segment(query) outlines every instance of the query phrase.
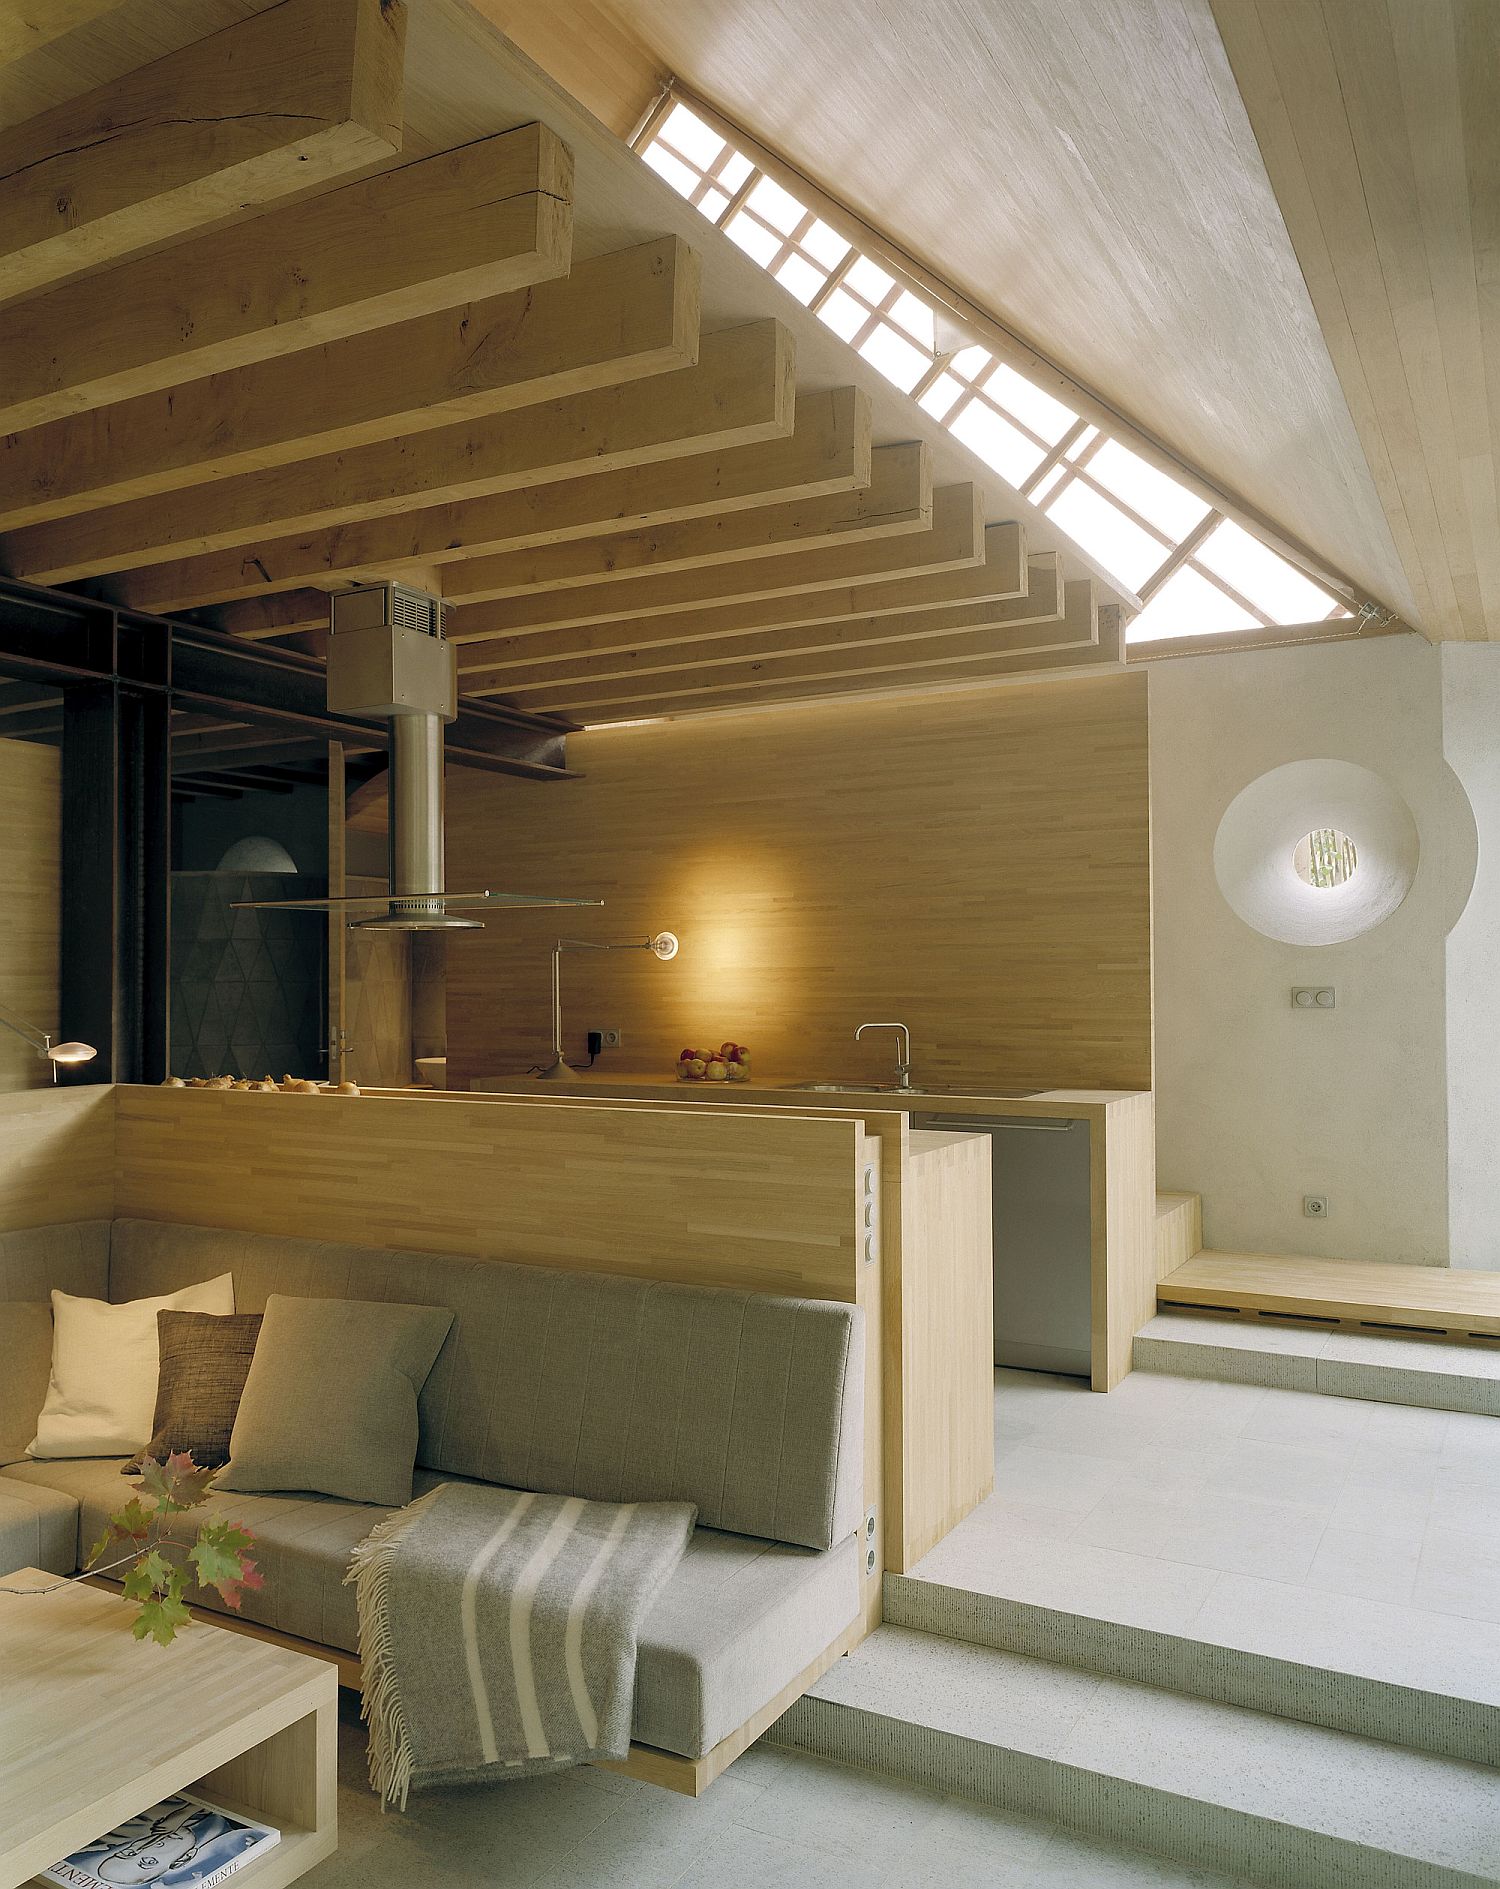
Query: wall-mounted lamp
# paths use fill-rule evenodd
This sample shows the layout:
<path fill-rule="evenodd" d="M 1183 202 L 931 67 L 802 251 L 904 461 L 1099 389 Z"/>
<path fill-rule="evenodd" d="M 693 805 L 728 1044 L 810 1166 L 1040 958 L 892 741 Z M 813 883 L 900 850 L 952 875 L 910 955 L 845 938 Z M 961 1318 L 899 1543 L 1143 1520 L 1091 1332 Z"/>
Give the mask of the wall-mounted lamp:
<path fill-rule="evenodd" d="M 39 1057 L 48 1060 L 52 1066 L 52 1079 L 56 1082 L 58 1065 L 78 1065 L 94 1059 L 97 1053 L 94 1047 L 78 1041 L 66 1041 L 54 1044 L 50 1035 L 27 1024 L 0 1007 L 0 1025 L 26 1040 L 36 1051 Z"/>
<path fill-rule="evenodd" d="M 661 931 L 646 939 L 615 943 L 560 939 L 555 942 L 551 952 L 552 1059 L 538 1074 L 538 1080 L 566 1080 L 577 1074 L 566 1061 L 563 1053 L 560 972 L 561 954 L 569 950 L 609 951 L 616 950 L 649 950 L 661 961 L 670 961 L 680 950 L 678 937 L 670 931 Z"/>

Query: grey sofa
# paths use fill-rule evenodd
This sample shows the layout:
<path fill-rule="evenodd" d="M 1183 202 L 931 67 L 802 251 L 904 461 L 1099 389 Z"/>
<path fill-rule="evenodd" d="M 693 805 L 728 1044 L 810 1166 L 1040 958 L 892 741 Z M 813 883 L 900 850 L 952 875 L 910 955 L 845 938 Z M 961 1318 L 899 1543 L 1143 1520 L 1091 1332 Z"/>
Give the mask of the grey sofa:
<path fill-rule="evenodd" d="M 0 1320 L 7 1302 L 45 1300 L 51 1289 L 120 1301 L 159 1294 L 231 1270 L 238 1310 L 261 1310 L 269 1293 L 447 1305 L 456 1319 L 421 1396 L 416 1492 L 456 1478 L 612 1500 L 678 1498 L 697 1503 L 700 1523 L 684 1558 L 647 1619 L 639 1649 L 634 1735 L 639 1743 L 697 1760 L 744 1727 L 850 1628 L 860 1614 L 863 1387 L 859 1312 L 845 1305 L 448 1257 L 119 1219 L 0 1234 Z M 350 1552 L 386 1510 L 294 1492 L 213 1498 L 255 1532 L 265 1590 L 244 1595 L 245 1617 L 302 1640 L 353 1654 L 358 1649 L 354 1591 L 342 1583 Z M 28 1564 L 70 1573 L 128 1489 L 118 1459 L 12 1461 L 0 1466 L 0 1572 Z"/>

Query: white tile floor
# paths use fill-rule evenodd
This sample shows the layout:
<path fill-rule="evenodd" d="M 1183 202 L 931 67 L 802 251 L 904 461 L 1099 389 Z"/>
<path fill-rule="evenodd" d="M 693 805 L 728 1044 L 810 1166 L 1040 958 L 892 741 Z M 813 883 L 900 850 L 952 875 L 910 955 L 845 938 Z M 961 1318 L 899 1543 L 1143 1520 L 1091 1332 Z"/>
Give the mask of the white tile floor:
<path fill-rule="evenodd" d="M 407 1814 L 381 1814 L 364 1781 L 364 1736 L 346 1703 L 341 1731 L 340 1851 L 306 1878 L 311 1889 L 842 1889 L 855 1882 L 881 1889 L 1246 1889 L 1231 1879 L 1066 1834 L 1029 1820 L 810 1757 L 752 1748 L 698 1803 L 595 1770 L 576 1770 L 543 1780 L 415 1796 Z"/>
<path fill-rule="evenodd" d="M 1027 1582 L 1026 1598 L 1081 1611 L 1108 1598 L 1112 1619 L 1182 1633 L 1235 1609 L 1338 1613 L 1338 1600 L 1378 1603 L 1390 1612 L 1387 1625 L 1492 1665 L 1500 1687 L 1500 1419 L 1289 1390 L 1136 1372 L 1106 1398 L 1076 1380 L 1003 1370 L 996 1375 L 997 1492 L 919 1564 L 916 1575 L 983 1591 L 997 1569 Z"/>

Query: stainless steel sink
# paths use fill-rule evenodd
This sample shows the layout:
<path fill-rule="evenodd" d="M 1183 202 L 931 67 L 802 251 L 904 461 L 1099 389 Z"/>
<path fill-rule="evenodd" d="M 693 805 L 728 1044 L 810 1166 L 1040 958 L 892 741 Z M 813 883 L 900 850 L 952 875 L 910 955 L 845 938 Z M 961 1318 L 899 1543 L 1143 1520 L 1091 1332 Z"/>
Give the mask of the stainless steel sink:
<path fill-rule="evenodd" d="M 878 1093 L 897 1093 L 895 1085 L 870 1082 L 838 1081 L 803 1081 L 776 1085 L 779 1089 L 787 1091 L 827 1093 L 873 1092 Z"/>

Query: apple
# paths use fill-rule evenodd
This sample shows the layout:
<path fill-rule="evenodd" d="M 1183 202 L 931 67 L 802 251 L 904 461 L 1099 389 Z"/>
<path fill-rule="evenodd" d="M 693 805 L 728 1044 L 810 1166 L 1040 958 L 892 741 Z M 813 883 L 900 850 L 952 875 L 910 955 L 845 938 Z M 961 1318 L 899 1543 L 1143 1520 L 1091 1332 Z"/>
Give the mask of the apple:
<path fill-rule="evenodd" d="M 705 1059 L 695 1056 L 687 1065 L 687 1074 L 694 1079 L 704 1077 L 707 1067 Z"/>
<path fill-rule="evenodd" d="M 684 1063 L 695 1059 L 697 1053 L 692 1049 L 686 1048 L 682 1050 L 678 1061 Z"/>
<path fill-rule="evenodd" d="M 728 1079 L 728 1064 L 722 1060 L 716 1059 L 707 1064 L 705 1074 L 708 1081 L 724 1081 Z"/>
<path fill-rule="evenodd" d="M 730 1061 L 726 1066 L 728 1079 L 732 1081 L 745 1082 L 749 1080 L 749 1073 L 748 1066 L 738 1061 Z"/>

